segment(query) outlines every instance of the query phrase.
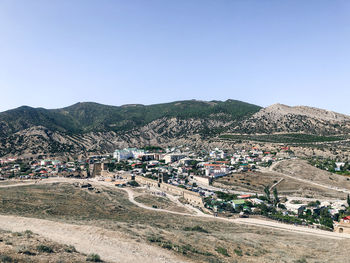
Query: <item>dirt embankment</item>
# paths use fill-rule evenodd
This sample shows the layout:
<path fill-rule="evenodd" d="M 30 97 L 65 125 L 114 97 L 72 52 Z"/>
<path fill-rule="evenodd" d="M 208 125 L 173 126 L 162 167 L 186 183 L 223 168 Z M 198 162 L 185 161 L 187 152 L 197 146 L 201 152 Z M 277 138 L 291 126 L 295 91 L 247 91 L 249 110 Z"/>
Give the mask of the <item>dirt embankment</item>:
<path fill-rule="evenodd" d="M 93 226 L 79 225 L 75 225 L 39 219 L 0 215 L 0 224 L 2 229 L 17 232 L 21 232 L 29 230 L 46 238 L 62 244 L 72 245 L 79 251 L 87 254 L 96 253 L 100 255 L 103 260 L 114 262 L 124 262 L 163 263 L 175 263 L 186 262 L 186 260 L 159 248 L 137 242 L 126 238 L 120 233 Z"/>

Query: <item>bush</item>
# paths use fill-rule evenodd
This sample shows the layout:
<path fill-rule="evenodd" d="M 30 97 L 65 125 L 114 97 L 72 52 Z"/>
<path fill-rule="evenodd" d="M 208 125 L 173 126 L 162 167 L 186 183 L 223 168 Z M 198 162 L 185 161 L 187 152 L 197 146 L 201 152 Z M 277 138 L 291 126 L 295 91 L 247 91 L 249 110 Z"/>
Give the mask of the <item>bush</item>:
<path fill-rule="evenodd" d="M 205 233 L 209 233 L 209 232 L 200 226 L 196 225 L 198 226 L 190 227 L 186 227 L 185 226 L 184 231 L 195 231 Z"/>
<path fill-rule="evenodd" d="M 147 240 L 150 242 L 155 243 L 153 242 L 159 243 L 163 241 L 162 237 L 153 235 L 151 235 L 147 237 Z"/>
<path fill-rule="evenodd" d="M 71 245 L 67 246 L 64 250 L 66 251 L 64 252 L 71 253 L 77 252 L 75 247 Z"/>
<path fill-rule="evenodd" d="M 86 261 L 95 262 L 103 262 L 98 254 L 89 254 L 87 257 Z"/>
<path fill-rule="evenodd" d="M 33 233 L 32 231 L 28 230 L 27 229 L 24 233 L 28 238 L 31 237 L 32 237 Z"/>
<path fill-rule="evenodd" d="M 222 247 L 217 247 L 216 250 L 217 252 L 227 257 L 231 256 L 229 255 L 227 249 Z"/>
<path fill-rule="evenodd" d="M 10 263 L 15 261 L 9 256 L 5 255 L 0 255 L 0 262 L 3 263 Z"/>
<path fill-rule="evenodd" d="M 35 253 L 31 252 L 27 247 L 22 245 L 23 246 L 18 246 L 15 248 L 16 252 L 20 254 L 31 255 L 35 255 Z"/>
<path fill-rule="evenodd" d="M 235 251 L 236 255 L 240 256 L 244 255 L 243 254 L 241 249 L 234 249 L 234 253 Z"/>
<path fill-rule="evenodd" d="M 128 184 L 133 187 L 137 187 L 140 185 L 135 181 L 129 181 Z"/>
<path fill-rule="evenodd" d="M 37 250 L 40 252 L 48 253 L 52 253 L 54 252 L 52 248 L 50 246 L 40 245 L 38 247 L 37 245 Z"/>

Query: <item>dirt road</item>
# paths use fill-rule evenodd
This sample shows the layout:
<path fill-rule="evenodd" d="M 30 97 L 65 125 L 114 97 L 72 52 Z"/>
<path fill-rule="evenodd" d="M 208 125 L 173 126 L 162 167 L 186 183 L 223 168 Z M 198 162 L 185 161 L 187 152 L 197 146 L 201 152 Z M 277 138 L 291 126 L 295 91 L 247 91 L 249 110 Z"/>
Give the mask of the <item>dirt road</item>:
<path fill-rule="evenodd" d="M 241 218 L 231 219 L 218 217 L 214 217 L 211 215 L 205 214 L 200 211 L 196 214 L 190 214 L 170 211 L 163 209 L 157 209 L 149 207 L 143 204 L 139 203 L 134 199 L 134 195 L 132 190 L 127 188 L 123 188 L 128 194 L 129 201 L 138 206 L 144 209 L 175 214 L 185 216 L 198 217 L 216 220 L 229 222 L 237 224 L 243 224 L 255 226 L 260 227 L 269 228 L 301 234 L 310 235 L 326 238 L 335 239 L 350 239 L 350 235 L 346 234 L 341 234 L 333 232 L 324 231 L 307 227 L 299 226 L 295 226 L 290 224 L 286 224 L 274 221 L 258 219 L 254 218 Z"/>
<path fill-rule="evenodd" d="M 340 188 L 332 186 L 330 186 L 318 183 L 308 180 L 289 175 L 284 173 L 278 172 L 275 170 L 274 169 L 276 166 L 282 162 L 287 161 L 285 160 L 281 160 L 283 161 L 279 161 L 271 165 L 268 170 L 271 173 L 273 173 L 279 176 L 282 176 L 287 177 L 292 179 L 297 180 L 304 183 L 314 185 L 318 187 L 321 187 L 326 189 L 335 191 L 340 192 L 347 193 L 345 194 L 350 194 L 350 190 L 344 188 Z"/>

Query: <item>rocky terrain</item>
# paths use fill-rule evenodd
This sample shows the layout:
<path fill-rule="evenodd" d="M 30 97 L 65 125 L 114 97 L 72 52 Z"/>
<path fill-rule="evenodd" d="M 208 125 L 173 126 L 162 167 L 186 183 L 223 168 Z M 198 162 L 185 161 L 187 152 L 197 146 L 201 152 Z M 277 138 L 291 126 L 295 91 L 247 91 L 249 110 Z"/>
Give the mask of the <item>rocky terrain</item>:
<path fill-rule="evenodd" d="M 283 104 L 275 104 L 263 109 L 262 109 L 247 120 L 243 121 L 241 125 L 234 128 L 233 130 L 245 133 L 261 133 L 296 132 L 321 135 L 329 135 L 346 134 L 350 132 L 350 116 L 312 107 L 300 106 L 291 107 Z"/>

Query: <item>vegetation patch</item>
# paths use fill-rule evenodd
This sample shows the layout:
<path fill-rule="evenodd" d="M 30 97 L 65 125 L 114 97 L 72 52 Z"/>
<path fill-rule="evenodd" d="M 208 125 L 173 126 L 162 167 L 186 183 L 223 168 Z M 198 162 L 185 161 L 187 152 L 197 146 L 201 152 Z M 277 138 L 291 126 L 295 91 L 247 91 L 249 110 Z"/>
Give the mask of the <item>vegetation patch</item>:
<path fill-rule="evenodd" d="M 193 227 L 185 227 L 184 230 L 187 231 L 193 231 L 205 233 L 209 233 L 210 232 L 206 230 L 200 226 L 197 225 Z"/>
<path fill-rule="evenodd" d="M 104 262 L 100 259 L 102 258 L 97 254 L 91 253 L 93 254 L 89 254 L 86 259 L 86 261 L 91 262 Z"/>
<path fill-rule="evenodd" d="M 218 253 L 223 255 L 227 257 L 231 257 L 230 256 L 226 248 L 221 247 L 217 247 L 216 250 Z"/>

